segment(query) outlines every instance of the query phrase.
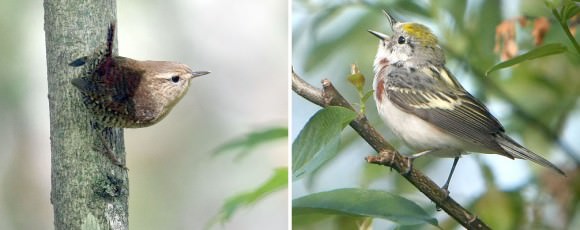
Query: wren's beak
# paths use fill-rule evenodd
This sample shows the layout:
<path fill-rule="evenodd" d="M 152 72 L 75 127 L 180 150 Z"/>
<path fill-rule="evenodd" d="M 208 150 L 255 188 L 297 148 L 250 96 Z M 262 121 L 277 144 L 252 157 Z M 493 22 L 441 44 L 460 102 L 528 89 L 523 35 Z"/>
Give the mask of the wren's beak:
<path fill-rule="evenodd" d="M 208 71 L 193 71 L 195 72 L 191 72 L 192 76 L 192 78 L 193 78 L 209 74 L 210 73 L 212 72 Z"/>
<path fill-rule="evenodd" d="M 368 32 L 372 34 L 382 40 L 386 40 L 386 39 L 390 37 L 386 35 L 379 32 L 374 31 L 372 30 L 368 30 Z"/>

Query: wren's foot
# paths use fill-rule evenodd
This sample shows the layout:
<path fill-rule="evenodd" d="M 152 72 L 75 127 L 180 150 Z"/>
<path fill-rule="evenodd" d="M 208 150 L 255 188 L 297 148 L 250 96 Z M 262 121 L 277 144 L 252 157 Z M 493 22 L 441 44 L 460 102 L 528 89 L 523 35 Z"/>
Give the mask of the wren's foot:
<path fill-rule="evenodd" d="M 107 149 L 107 151 L 105 153 L 106 156 L 110 159 L 113 164 L 120 167 L 125 170 L 129 170 L 128 169 L 124 163 L 123 163 L 117 158 L 116 157 L 113 152 L 112 152 Z"/>
<path fill-rule="evenodd" d="M 69 66 L 75 67 L 79 67 L 85 65 L 87 61 L 88 57 L 86 56 L 84 57 L 82 57 L 75 60 L 70 63 L 69 62 Z"/>
<path fill-rule="evenodd" d="M 123 169 L 128 170 L 128 169 L 125 164 L 120 161 L 116 156 L 107 143 L 102 133 L 99 133 L 99 136 L 105 149 L 104 154 L 110 159 L 113 164 L 118 166 L 122 168 Z"/>

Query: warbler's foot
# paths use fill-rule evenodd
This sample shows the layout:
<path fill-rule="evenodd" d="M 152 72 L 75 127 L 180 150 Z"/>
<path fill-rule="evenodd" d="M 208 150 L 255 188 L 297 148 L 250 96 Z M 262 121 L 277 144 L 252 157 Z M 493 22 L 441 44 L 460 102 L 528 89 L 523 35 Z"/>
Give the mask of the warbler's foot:
<path fill-rule="evenodd" d="M 395 153 L 391 153 L 390 166 L 391 164 L 390 170 L 392 173 L 394 162 L 395 164 L 395 159 L 396 155 Z"/>
<path fill-rule="evenodd" d="M 449 192 L 450 193 L 448 189 L 449 187 L 450 182 L 455 169 L 459 159 L 459 156 L 458 156 L 454 158 L 454 161 L 451 170 L 445 183 L 441 188 L 443 189 L 446 195 L 445 194 L 445 198 L 446 200 L 449 196 Z"/>
<path fill-rule="evenodd" d="M 413 162 L 415 158 L 416 157 L 411 156 L 410 157 L 406 157 L 407 165 L 407 169 L 406 171 L 402 173 L 402 175 L 407 176 L 411 173 L 413 166 Z"/>
<path fill-rule="evenodd" d="M 446 184 L 442 187 L 440 188 L 444 191 L 445 195 L 444 199 L 450 198 L 449 197 L 450 191 L 448 189 L 448 184 Z"/>
<path fill-rule="evenodd" d="M 445 200 L 449 198 L 450 191 L 448 189 L 449 184 L 447 182 L 446 184 L 441 187 L 441 189 L 444 191 L 445 197 L 442 199 Z M 443 209 L 437 205 L 436 204 L 436 209 L 437 211 L 441 211 Z"/>
<path fill-rule="evenodd" d="M 451 178 L 458 161 L 459 157 L 456 157 L 454 160 L 454 162 L 452 168 L 448 177 L 445 183 L 441 188 L 443 190 L 445 198 L 444 196 L 443 200 L 445 200 L 449 198 L 450 191 L 448 190 Z M 436 206 L 436 210 L 439 211 L 441 211 L 441 208 L 438 206 Z"/>

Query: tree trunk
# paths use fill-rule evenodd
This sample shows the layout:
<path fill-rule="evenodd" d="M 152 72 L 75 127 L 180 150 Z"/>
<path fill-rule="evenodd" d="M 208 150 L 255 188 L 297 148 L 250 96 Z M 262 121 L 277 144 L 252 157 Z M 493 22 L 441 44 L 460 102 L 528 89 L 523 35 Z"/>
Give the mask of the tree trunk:
<path fill-rule="evenodd" d="M 52 164 L 52 182 L 51 201 L 54 211 L 54 221 L 55 229 L 128 229 L 128 178 L 127 171 L 111 163 L 104 153 L 107 144 L 121 162 L 125 161 L 123 134 L 123 129 L 99 128 L 92 123 L 91 112 L 84 106 L 80 92 L 70 83 L 73 78 L 80 77 L 90 66 L 74 68 L 67 64 L 80 57 L 89 55 L 98 49 L 105 47 L 108 27 L 116 19 L 116 4 L 114 0 L 96 1 L 44 0 L 46 49 L 48 76 L 48 90 L 49 94 Z M 106 140 L 104 144 L 99 134 Z"/>

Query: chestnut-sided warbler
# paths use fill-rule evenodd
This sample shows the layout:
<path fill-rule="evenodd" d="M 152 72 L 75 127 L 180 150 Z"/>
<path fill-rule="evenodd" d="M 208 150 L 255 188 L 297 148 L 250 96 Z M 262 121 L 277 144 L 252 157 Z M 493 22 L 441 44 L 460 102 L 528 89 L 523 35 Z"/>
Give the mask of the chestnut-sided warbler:
<path fill-rule="evenodd" d="M 502 155 L 512 159 L 517 158 L 530 160 L 540 165 L 551 168 L 564 176 L 564 172 L 547 160 L 522 146 L 506 135 L 503 127 L 482 103 L 465 90 L 445 66 L 445 57 L 436 37 L 426 26 L 416 23 L 404 23 L 396 21 L 389 13 L 385 11 L 394 35 L 389 36 L 370 30 L 368 31 L 380 39 L 379 47 L 374 62 L 375 77 L 373 83 L 375 103 L 380 116 L 393 132 L 410 147 L 419 152 L 409 157 L 409 166 L 412 167 L 412 160 L 420 156 L 429 155 L 440 157 L 455 157 L 453 165 L 443 189 L 447 190 L 453 172 L 460 156 L 469 152 L 476 152 Z"/>

